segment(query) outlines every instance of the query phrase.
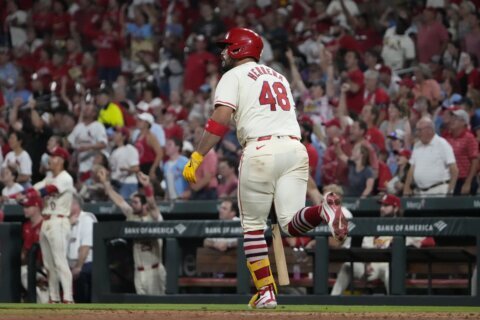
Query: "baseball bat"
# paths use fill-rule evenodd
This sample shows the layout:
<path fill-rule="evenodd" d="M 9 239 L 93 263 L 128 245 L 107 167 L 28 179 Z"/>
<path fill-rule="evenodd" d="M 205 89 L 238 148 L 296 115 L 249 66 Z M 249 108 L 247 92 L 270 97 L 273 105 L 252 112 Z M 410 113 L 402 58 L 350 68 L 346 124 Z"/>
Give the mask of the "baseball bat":
<path fill-rule="evenodd" d="M 287 268 L 285 255 L 280 228 L 280 227 L 276 218 L 276 213 L 273 209 L 272 222 L 272 229 L 273 247 L 276 265 L 277 272 L 278 282 L 280 286 L 285 286 L 290 284 L 288 270 Z"/>

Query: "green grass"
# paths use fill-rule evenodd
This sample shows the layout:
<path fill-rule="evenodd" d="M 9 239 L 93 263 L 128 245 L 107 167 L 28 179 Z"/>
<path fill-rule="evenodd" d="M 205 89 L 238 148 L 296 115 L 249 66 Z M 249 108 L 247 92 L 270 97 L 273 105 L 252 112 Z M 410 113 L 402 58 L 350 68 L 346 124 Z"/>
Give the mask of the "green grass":
<path fill-rule="evenodd" d="M 0 304 L 0 313 L 16 310 L 36 310 L 40 309 L 73 310 L 147 310 L 155 311 L 156 310 L 209 311 L 245 311 L 249 309 L 243 304 L 220 304 L 216 305 L 186 304 L 86 304 L 64 305 L 60 304 L 56 305 L 24 304 Z M 480 307 L 443 307 L 421 306 L 331 306 L 309 305 L 282 305 L 270 312 L 342 312 L 340 313 L 383 312 L 457 312 L 480 313 Z"/>

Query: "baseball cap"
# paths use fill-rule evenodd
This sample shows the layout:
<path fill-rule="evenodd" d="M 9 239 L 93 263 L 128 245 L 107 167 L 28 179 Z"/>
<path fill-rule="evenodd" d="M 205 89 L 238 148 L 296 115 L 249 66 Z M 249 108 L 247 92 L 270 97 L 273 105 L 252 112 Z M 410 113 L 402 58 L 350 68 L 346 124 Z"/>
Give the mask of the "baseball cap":
<path fill-rule="evenodd" d="M 384 205 L 389 205 L 400 208 L 401 207 L 401 203 L 400 198 L 397 197 L 397 196 L 390 194 L 386 194 L 377 202 Z"/>
<path fill-rule="evenodd" d="M 43 203 L 42 198 L 41 198 L 38 196 L 29 196 L 20 203 L 22 206 L 27 207 L 37 206 L 37 207 L 41 208 L 43 207 Z"/>
<path fill-rule="evenodd" d="M 403 140 L 405 136 L 405 132 L 401 129 L 397 129 L 389 134 L 388 134 L 387 138 L 401 140 Z"/>
<path fill-rule="evenodd" d="M 328 121 L 323 123 L 323 125 L 327 128 L 334 126 L 339 127 L 337 128 L 341 128 L 341 124 L 339 119 L 338 118 L 334 118 Z"/>
<path fill-rule="evenodd" d="M 153 125 L 154 121 L 154 119 L 153 115 L 147 112 L 145 112 L 137 115 L 137 118 L 141 120 L 145 121 L 151 125 Z"/>
<path fill-rule="evenodd" d="M 411 78 L 407 77 L 405 77 L 399 81 L 396 82 L 401 86 L 403 85 L 411 89 L 413 89 L 415 87 L 415 83 L 414 82 Z"/>
<path fill-rule="evenodd" d="M 412 152 L 410 150 L 406 149 L 402 149 L 398 151 L 394 151 L 394 152 L 396 155 L 406 157 L 408 160 L 411 156 Z"/>
<path fill-rule="evenodd" d="M 461 109 L 455 109 L 457 110 L 452 110 L 451 113 L 455 116 L 462 120 L 467 124 L 469 123 L 470 119 L 469 115 L 468 114 L 465 110 Z"/>
<path fill-rule="evenodd" d="M 49 152 L 50 156 L 56 156 L 61 158 L 65 160 L 65 161 L 69 161 L 68 160 L 70 156 L 69 152 L 65 149 L 61 147 L 56 147 L 56 148 Z"/>
<path fill-rule="evenodd" d="M 380 73 L 384 73 L 390 75 L 392 75 L 392 71 L 390 67 L 386 65 L 382 65 L 379 69 L 378 72 Z"/>
<path fill-rule="evenodd" d="M 116 132 L 117 132 L 121 133 L 125 138 L 127 140 L 129 139 L 130 133 L 129 129 L 126 127 L 117 127 L 115 128 Z"/>

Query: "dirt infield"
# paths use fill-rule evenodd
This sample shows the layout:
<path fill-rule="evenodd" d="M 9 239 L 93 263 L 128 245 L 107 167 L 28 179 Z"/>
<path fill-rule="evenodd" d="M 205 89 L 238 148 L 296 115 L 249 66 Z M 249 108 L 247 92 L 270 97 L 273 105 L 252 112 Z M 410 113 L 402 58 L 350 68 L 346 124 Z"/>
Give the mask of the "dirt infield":
<path fill-rule="evenodd" d="M 450 313 L 446 312 L 438 313 L 434 312 L 422 313 L 377 313 L 354 312 L 349 313 L 301 312 L 274 312 L 252 311 L 233 311 L 229 312 L 207 311 L 143 311 L 137 310 L 133 311 L 127 310 L 45 310 L 0 310 L 0 319 L 5 320 L 32 320 L 36 319 L 49 320 L 134 320 L 138 319 L 145 320 L 233 320 L 245 319 L 288 320 L 294 319 L 303 320 L 320 319 L 339 320 L 366 319 L 370 320 L 375 319 L 385 320 L 390 319 L 440 320 L 447 319 L 451 320 L 470 319 L 480 319 L 480 313 Z"/>

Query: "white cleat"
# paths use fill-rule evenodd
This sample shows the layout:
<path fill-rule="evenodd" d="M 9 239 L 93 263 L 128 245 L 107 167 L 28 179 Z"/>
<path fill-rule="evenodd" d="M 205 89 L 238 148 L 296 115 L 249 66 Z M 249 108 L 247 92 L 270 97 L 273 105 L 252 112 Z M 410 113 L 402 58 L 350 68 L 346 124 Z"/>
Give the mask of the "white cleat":
<path fill-rule="evenodd" d="M 264 287 L 263 287 L 253 296 L 248 305 L 249 309 L 274 309 L 277 307 L 277 303 L 274 291 L 274 289 L 273 285 L 269 285 Z"/>

